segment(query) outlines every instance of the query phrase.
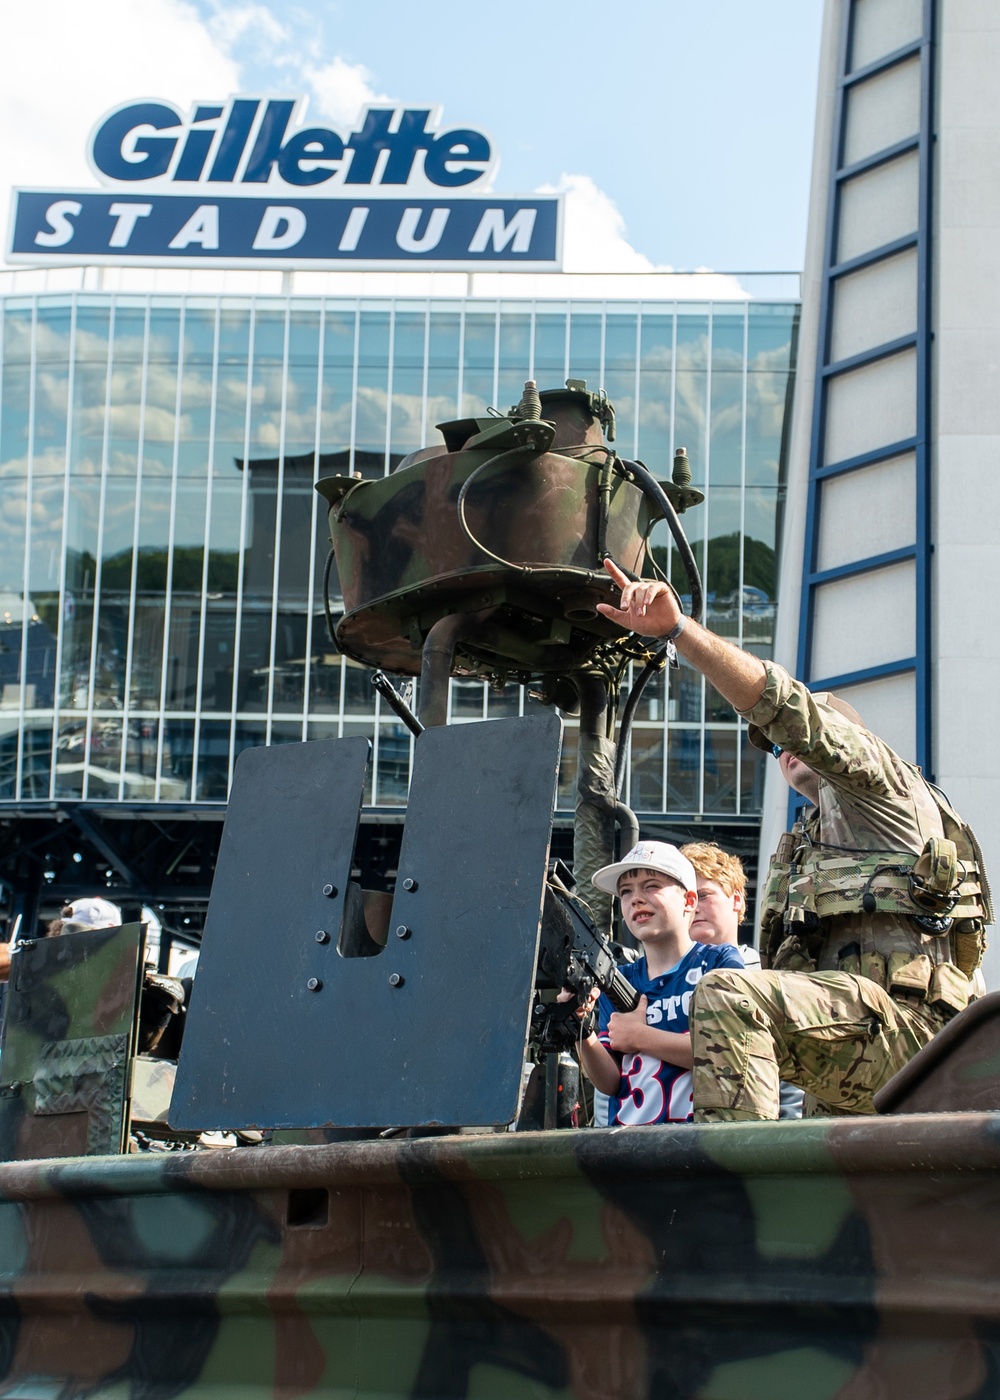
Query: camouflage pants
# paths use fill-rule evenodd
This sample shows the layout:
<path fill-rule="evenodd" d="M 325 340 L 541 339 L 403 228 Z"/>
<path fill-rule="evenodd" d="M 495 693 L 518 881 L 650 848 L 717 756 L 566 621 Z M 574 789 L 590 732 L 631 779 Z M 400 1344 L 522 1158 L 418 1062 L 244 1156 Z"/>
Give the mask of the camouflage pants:
<path fill-rule="evenodd" d="M 872 1095 L 941 1028 L 945 1020 L 926 1006 L 901 1004 L 870 979 L 843 973 L 743 972 L 721 970 L 708 973 L 697 986 L 690 1014 L 692 1044 L 695 1122 L 778 1119 L 780 1079 L 796 1084 L 835 1113 L 873 1114 Z"/>

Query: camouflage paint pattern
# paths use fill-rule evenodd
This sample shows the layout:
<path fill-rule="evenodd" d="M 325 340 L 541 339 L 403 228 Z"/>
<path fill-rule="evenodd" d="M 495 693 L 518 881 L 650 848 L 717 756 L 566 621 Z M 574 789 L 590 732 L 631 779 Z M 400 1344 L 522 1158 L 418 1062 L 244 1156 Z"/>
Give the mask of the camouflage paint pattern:
<path fill-rule="evenodd" d="M 21 943 L 12 957 L 0 1075 L 0 1160 L 52 1156 L 97 1155 L 122 1151 L 126 1129 L 129 1086 L 128 1065 L 136 1043 L 139 983 L 144 933 L 140 923 Z"/>
<path fill-rule="evenodd" d="M 631 1400 L 958 1400 L 997 1395 L 1000 1352 L 1000 1120 L 993 1113 L 882 1119 L 654 1128 L 193 1152 L 0 1166 L 0 1396 L 137 1400 L 319 1397 Z"/>
<path fill-rule="evenodd" d="M 597 601 L 612 601 L 615 590 L 602 569 L 598 551 L 599 481 L 604 454 L 586 462 L 551 452 L 510 458 L 485 472 L 473 485 L 466 501 L 466 519 L 473 536 L 512 567 L 496 563 L 465 536 L 455 507 L 461 485 L 496 454 L 490 450 L 470 450 L 429 456 L 378 480 L 352 482 L 335 478 L 317 485 L 331 503 L 329 522 L 346 613 L 337 628 L 337 641 L 348 655 L 399 674 L 419 674 L 422 638 L 434 621 L 451 612 L 506 608 L 509 615 L 492 618 L 475 641 L 525 671 L 568 671 L 583 663 L 600 642 L 622 637 L 621 630 L 595 612 Z M 606 546 L 623 567 L 640 571 L 651 517 L 643 492 L 616 473 L 612 476 Z M 531 626 L 519 625 L 522 617 L 532 618 Z"/>
<path fill-rule="evenodd" d="M 798 1085 L 831 1111 L 850 1114 L 873 1114 L 873 1095 L 944 1026 L 944 1018 L 924 1004 L 905 1005 L 867 978 L 842 973 L 748 972 L 718 970 L 707 973 L 696 989 L 691 1011 L 694 1097 L 698 1122 L 731 1122 L 779 1118 L 779 1080 Z"/>

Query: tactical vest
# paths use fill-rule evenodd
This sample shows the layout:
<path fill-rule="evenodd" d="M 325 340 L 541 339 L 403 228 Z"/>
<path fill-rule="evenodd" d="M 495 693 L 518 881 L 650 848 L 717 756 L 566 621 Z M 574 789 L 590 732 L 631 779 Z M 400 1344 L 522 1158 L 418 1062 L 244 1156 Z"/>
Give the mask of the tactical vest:
<path fill-rule="evenodd" d="M 978 841 L 941 792 L 929 784 L 940 813 L 945 835 L 929 839 L 921 853 L 846 849 L 814 841 L 802 820 L 783 836 L 772 860 L 762 898 L 761 944 L 766 966 L 798 970 L 815 970 L 818 948 L 832 930 L 830 922 L 852 915 L 887 915 L 898 921 L 908 921 L 923 937 L 937 943 L 934 959 L 927 958 L 926 973 L 910 968 L 911 986 L 926 985 L 931 963 L 954 965 L 967 980 L 980 965 L 986 945 L 985 927 L 994 921 L 991 897 Z M 860 963 L 857 970 L 888 986 L 890 978 Z M 896 986 L 905 990 L 907 971 L 896 971 Z"/>

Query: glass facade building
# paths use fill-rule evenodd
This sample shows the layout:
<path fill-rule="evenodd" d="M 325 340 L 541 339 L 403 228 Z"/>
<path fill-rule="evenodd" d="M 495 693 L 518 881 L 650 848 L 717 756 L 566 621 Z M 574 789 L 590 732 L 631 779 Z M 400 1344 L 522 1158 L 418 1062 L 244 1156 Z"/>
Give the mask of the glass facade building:
<path fill-rule="evenodd" d="M 225 804 L 236 755 L 247 746 L 363 733 L 375 740 L 369 804 L 386 813 L 406 801 L 411 737 L 379 703 L 366 671 L 337 654 L 327 637 L 321 593 L 327 541 L 325 508 L 313 481 L 336 472 L 387 473 L 409 452 L 436 441 L 435 423 L 516 403 L 526 377 L 553 388 L 571 376 L 605 388 L 618 413 L 617 450 L 668 477 L 674 446 L 685 445 L 707 503 L 683 517 L 703 569 L 710 627 L 766 655 L 771 646 L 783 485 L 783 446 L 794 367 L 798 309 L 793 301 L 637 302 L 252 297 L 83 292 L 4 297 L 0 303 L 0 805 L 95 803 L 140 808 Z M 760 755 L 747 744 L 732 711 L 697 674 L 682 666 L 664 695 L 662 680 L 648 687 L 632 735 L 627 795 L 641 819 L 752 821 L 761 807 Z M 452 722 L 516 713 L 535 703 L 523 691 L 489 692 L 481 683 L 451 682 Z M 573 725 L 569 720 L 560 808 L 572 809 Z M 659 526 L 653 544 L 666 557 L 670 539 Z"/>

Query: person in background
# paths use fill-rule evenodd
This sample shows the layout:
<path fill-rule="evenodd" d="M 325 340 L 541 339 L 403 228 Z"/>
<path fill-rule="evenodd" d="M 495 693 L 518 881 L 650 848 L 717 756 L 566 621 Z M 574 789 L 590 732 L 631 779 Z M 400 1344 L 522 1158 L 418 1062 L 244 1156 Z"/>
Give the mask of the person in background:
<path fill-rule="evenodd" d="M 740 858 L 726 853 L 715 842 L 691 842 L 679 848 L 695 868 L 698 888 L 698 905 L 691 929 L 691 936 L 697 942 L 715 946 L 727 944 L 738 946 L 747 970 L 760 969 L 761 961 L 758 951 L 750 942 L 740 944 L 738 940 L 739 929 L 746 916 L 746 875 Z"/>
<path fill-rule="evenodd" d="M 691 928 L 691 935 L 694 940 L 710 946 L 737 945 L 748 972 L 761 972 L 761 961 L 758 951 L 750 943 L 738 943 L 739 928 L 746 915 L 746 876 L 740 857 L 726 853 L 715 843 L 688 843 L 680 849 L 695 869 L 698 889 L 698 906 Z M 804 1091 L 782 1080 L 779 1087 L 779 1119 L 800 1119 L 803 1113 Z"/>

